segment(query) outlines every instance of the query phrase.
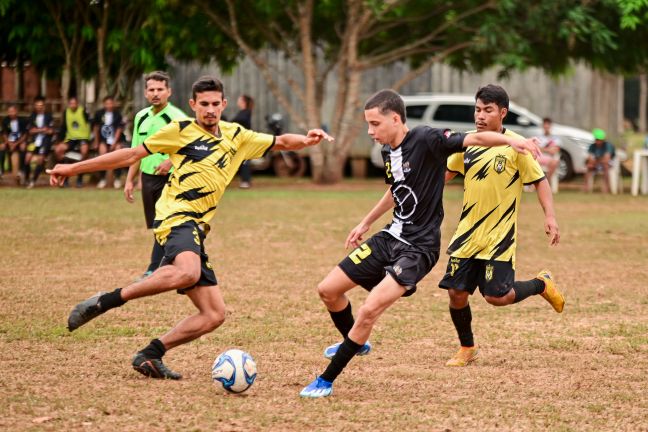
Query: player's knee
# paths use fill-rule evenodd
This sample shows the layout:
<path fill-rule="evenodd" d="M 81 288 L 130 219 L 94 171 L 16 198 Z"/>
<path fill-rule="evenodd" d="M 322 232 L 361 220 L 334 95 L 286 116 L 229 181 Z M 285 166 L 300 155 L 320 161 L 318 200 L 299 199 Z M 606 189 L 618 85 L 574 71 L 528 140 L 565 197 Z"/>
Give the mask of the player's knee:
<path fill-rule="evenodd" d="M 177 280 L 177 284 L 182 288 L 191 287 L 197 284 L 200 278 L 200 271 L 195 271 L 184 269 L 179 269 L 176 274 Z"/>
<path fill-rule="evenodd" d="M 356 321 L 358 325 L 363 326 L 372 326 L 376 322 L 380 315 L 380 310 L 376 307 L 370 304 L 364 304 L 359 308 Z"/>
<path fill-rule="evenodd" d="M 502 297 L 484 296 L 484 299 L 490 304 L 496 306 L 504 306 L 510 303 L 506 300 L 506 296 Z"/>
<path fill-rule="evenodd" d="M 206 317 L 205 324 L 205 331 L 210 332 L 218 328 L 223 324 L 225 320 L 225 316 L 224 312 L 214 311 L 208 313 Z"/>
<path fill-rule="evenodd" d="M 321 300 L 326 304 L 334 302 L 339 296 L 335 291 L 332 286 L 324 281 L 323 281 L 318 284 L 317 289 L 318 294 Z"/>
<path fill-rule="evenodd" d="M 455 309 L 459 309 L 465 307 L 468 303 L 469 292 L 452 289 L 449 289 L 448 291 L 450 302 L 450 306 Z"/>

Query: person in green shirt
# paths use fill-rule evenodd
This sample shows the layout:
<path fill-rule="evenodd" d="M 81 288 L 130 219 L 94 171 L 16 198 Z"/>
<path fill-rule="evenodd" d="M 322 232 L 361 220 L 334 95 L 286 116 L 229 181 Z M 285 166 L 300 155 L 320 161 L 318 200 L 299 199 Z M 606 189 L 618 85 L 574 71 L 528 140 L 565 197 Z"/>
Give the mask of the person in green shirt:
<path fill-rule="evenodd" d="M 155 71 L 145 75 L 145 96 L 150 105 L 137 113 L 134 119 L 131 147 L 136 147 L 140 145 L 149 137 L 174 120 L 188 117 L 183 111 L 171 104 L 168 100 L 172 92 L 169 84 L 170 78 L 166 72 Z M 155 207 L 169 178 L 169 173 L 172 165 L 168 155 L 157 153 L 146 157 L 129 168 L 124 188 L 125 199 L 130 203 L 134 202 L 133 190 L 135 177 L 141 170 L 141 178 L 142 198 L 147 229 L 152 229 L 155 217 Z M 142 277 L 147 277 L 158 268 L 164 255 L 164 250 L 154 239 L 150 263 Z"/>

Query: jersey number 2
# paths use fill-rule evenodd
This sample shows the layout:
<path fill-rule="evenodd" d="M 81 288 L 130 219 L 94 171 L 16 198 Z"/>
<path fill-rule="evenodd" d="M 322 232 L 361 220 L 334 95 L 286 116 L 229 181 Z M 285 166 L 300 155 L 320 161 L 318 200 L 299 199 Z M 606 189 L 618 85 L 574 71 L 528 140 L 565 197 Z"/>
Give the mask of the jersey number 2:
<path fill-rule="evenodd" d="M 363 244 L 357 248 L 352 252 L 349 255 L 349 257 L 356 265 L 361 263 L 361 259 L 362 260 L 369 256 L 372 252 L 370 247 L 366 244 Z"/>

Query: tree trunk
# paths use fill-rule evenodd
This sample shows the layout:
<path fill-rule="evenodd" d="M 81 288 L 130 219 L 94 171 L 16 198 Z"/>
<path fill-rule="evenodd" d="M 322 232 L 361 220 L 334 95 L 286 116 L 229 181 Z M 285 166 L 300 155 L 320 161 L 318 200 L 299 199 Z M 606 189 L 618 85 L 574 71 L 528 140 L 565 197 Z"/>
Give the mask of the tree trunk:
<path fill-rule="evenodd" d="M 648 74 L 644 73 L 639 75 L 639 103 L 638 124 L 639 132 L 643 133 L 647 133 L 647 126 L 648 120 L 647 116 L 648 104 Z"/>

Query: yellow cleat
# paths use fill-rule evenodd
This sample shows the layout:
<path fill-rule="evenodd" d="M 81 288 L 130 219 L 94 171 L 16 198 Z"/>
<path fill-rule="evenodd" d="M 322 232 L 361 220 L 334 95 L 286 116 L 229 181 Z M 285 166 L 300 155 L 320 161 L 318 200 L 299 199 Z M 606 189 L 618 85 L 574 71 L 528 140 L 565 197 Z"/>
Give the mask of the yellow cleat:
<path fill-rule="evenodd" d="M 543 281 L 545 285 L 545 289 L 540 295 L 547 300 L 552 306 L 556 312 L 561 313 L 564 307 L 565 301 L 563 294 L 557 288 L 551 274 L 548 270 L 542 270 L 537 276 L 537 278 Z"/>
<path fill-rule="evenodd" d="M 458 367 L 465 367 L 470 363 L 476 360 L 478 356 L 478 349 L 476 346 L 470 347 L 464 347 L 462 346 L 458 352 L 450 359 L 446 362 L 445 366 Z"/>

